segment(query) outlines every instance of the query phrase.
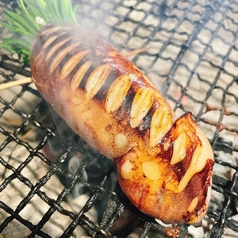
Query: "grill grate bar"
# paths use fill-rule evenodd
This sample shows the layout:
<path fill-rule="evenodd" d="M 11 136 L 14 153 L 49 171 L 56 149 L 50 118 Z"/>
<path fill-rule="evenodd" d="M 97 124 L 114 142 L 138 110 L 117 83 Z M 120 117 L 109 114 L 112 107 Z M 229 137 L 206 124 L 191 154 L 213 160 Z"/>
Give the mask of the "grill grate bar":
<path fill-rule="evenodd" d="M 32 230 L 34 227 L 34 225 L 30 222 L 24 219 L 18 214 L 8 206 L 2 202 L 0 200 L 0 208 L 6 211 L 11 216 L 9 217 L 2 223 L 0 228 L 0 232 L 2 232 L 5 227 L 14 219 L 18 220 L 20 222 L 25 226 Z M 47 238 L 52 237 L 41 231 L 40 230 L 39 235 L 45 238 Z"/>
<path fill-rule="evenodd" d="M 214 14 L 215 8 L 214 3 L 210 3 L 212 4 L 210 6 L 206 8 L 206 10 L 201 17 L 201 19 L 198 24 L 197 22 L 197 27 L 194 27 L 194 30 L 190 36 L 187 42 L 183 45 L 182 49 L 179 54 L 173 65 L 169 74 L 167 86 L 168 87 L 170 82 L 173 81 L 174 76 L 178 66 L 187 49 L 191 49 L 191 45 L 197 37 L 198 33 L 202 30 L 204 26 L 210 19 Z M 197 62 L 192 70 L 190 70 L 187 66 L 183 64 L 184 67 L 186 67 L 186 70 L 191 72 L 191 73 L 187 81 L 187 84 L 181 94 L 180 101 L 186 92 L 186 87 L 188 87 L 191 81 L 193 75 L 203 59 L 205 54 L 208 50 L 210 47 L 211 42 L 213 41 L 220 27 L 218 24 L 210 39 L 203 51 L 199 56 L 200 60 L 198 61 Z M 207 92 L 206 97 L 204 100 L 205 102 L 210 97 L 216 84 L 218 79 L 219 79 L 220 73 L 218 73 L 215 79 L 211 85 L 210 83 L 210 90 Z M 202 103 L 199 111 L 195 117 L 197 120 L 200 119 L 204 109 L 204 103 Z M 229 8 L 227 5 L 226 8 L 222 13 L 223 17 L 221 20 L 222 22 L 226 18 L 227 10 L 228 12 Z M 176 104 L 175 110 L 181 105 Z M 214 2 L 217 3 L 217 1 Z M 183 110 L 185 110 L 184 107 Z"/>
<path fill-rule="evenodd" d="M 70 192 L 77 182 L 80 177 L 81 179 L 82 174 L 82 170 L 81 168 L 78 174 L 77 172 L 77 176 L 75 176 L 69 184 L 70 184 L 69 187 L 65 188 L 62 192 L 58 197 L 56 201 L 51 203 L 53 206 L 49 208 L 49 209 L 42 218 L 42 219 L 35 228 L 32 232 L 29 237 L 35 237 L 35 236 L 40 230 L 44 225 L 50 218 L 56 210 L 62 210 L 63 209 L 59 206 Z M 50 178 L 56 171 L 53 168 L 51 173 L 48 174 L 50 175 L 41 180 L 47 182 Z M 44 185 L 43 182 L 40 187 Z M 57 206 L 57 209 L 56 208 Z"/>

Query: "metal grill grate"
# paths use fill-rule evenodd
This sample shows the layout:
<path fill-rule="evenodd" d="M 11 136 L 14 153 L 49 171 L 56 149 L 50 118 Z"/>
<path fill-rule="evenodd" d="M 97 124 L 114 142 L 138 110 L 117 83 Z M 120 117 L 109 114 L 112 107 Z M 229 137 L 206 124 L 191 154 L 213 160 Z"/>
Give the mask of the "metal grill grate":
<path fill-rule="evenodd" d="M 210 141 L 214 150 L 216 163 L 214 170 L 212 198 L 207 215 L 203 222 L 202 228 L 180 226 L 180 238 L 188 234 L 192 237 L 236 237 L 238 230 L 238 30 L 238 0 L 212 1 L 161 1 L 118 0 L 114 1 L 104 0 L 91 1 L 81 0 L 78 14 L 81 26 L 95 31 L 121 51 L 126 52 L 143 48 L 148 48 L 144 52 L 129 57 L 137 66 L 143 70 L 165 96 L 173 107 L 177 115 L 187 111 L 191 111 Z M 0 233 L 4 237 L 77 237 L 87 236 L 94 237 L 125 237 L 131 233 L 131 237 L 161 237 L 173 231 L 141 213 L 131 206 L 123 195 L 116 181 L 115 169 L 113 163 L 95 152 L 69 130 L 65 124 L 48 108 L 33 85 L 31 84 L 0 91 Z M 19 62 L 16 56 L 1 50 L 0 79 L 2 84 L 30 75 L 29 67 Z M 0 17 L 6 7 L 17 8 L 14 1 L 0 0 Z M 2 36 L 7 33 L 1 27 L 0 33 Z"/>

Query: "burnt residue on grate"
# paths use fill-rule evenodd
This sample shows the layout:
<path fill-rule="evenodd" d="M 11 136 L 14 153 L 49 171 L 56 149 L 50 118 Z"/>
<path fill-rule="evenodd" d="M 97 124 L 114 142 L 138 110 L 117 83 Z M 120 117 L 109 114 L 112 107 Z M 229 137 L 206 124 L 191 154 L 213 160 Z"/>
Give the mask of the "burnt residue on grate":
<path fill-rule="evenodd" d="M 185 237 L 186 233 L 194 237 L 235 237 L 238 231 L 238 79 L 238 1 L 159 1 L 111 1 L 102 0 L 100 1 L 79 1 L 78 17 L 82 27 L 95 31 L 124 53 L 129 51 L 146 48 L 143 52 L 129 57 L 135 65 L 142 69 L 168 99 L 177 115 L 191 111 L 210 141 L 214 150 L 216 164 L 214 168 L 212 198 L 207 215 L 204 219 L 201 227 L 186 226 L 172 227 L 157 222 L 141 213 L 128 202 L 118 186 L 114 164 L 91 148 L 72 132 L 42 99 L 33 84 L 20 86 L 0 91 L 0 233 L 5 237 L 80 237 L 84 236 L 95 237 L 173 237 Z M 0 49 L 0 78 L 1 84 L 30 76 L 29 66 L 21 62 L 18 57 Z M 6 1 L 0 0 L 0 17 L 5 7 L 16 8 L 15 1 Z M 1 36 L 7 33 L 0 28 Z"/>

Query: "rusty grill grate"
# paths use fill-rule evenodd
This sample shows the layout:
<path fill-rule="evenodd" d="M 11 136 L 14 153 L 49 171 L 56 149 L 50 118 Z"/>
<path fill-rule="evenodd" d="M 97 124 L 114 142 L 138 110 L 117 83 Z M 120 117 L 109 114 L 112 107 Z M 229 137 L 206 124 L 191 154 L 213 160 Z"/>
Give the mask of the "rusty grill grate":
<path fill-rule="evenodd" d="M 104 0 L 89 1 L 81 0 L 78 15 L 81 26 L 95 31 L 123 52 L 146 48 L 147 50 L 129 57 L 133 63 L 143 70 L 165 96 L 173 107 L 177 115 L 191 110 L 213 146 L 216 162 L 214 170 L 212 198 L 207 215 L 203 220 L 202 228 L 180 227 L 180 237 L 214 237 L 236 237 L 238 230 L 238 0 L 196 1 L 186 1 L 178 0 L 160 1 L 118 0 L 114 1 Z M 117 184 L 114 164 L 88 147 L 84 142 L 70 131 L 61 119 L 57 117 L 41 98 L 33 84 L 14 87 L 0 91 L 0 233 L 4 237 L 128 237 L 162 237 L 175 231 L 142 214 L 129 204 Z M 15 56 L 1 49 L 0 74 L 1 85 L 30 75 L 30 69 Z M 3 17 L 3 10 L 7 7 L 14 8 L 18 7 L 14 1 L 0 0 L 0 16 Z M 0 28 L 1 37 L 6 33 L 3 28 Z"/>

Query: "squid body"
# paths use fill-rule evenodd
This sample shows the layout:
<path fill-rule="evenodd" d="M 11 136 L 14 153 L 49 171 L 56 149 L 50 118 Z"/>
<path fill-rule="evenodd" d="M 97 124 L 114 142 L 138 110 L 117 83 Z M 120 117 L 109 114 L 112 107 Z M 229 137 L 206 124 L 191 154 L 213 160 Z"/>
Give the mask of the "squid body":
<path fill-rule="evenodd" d="M 212 175 L 212 170 L 214 162 L 212 149 L 205 135 L 197 125 L 189 112 L 177 118 L 170 106 L 160 93 L 140 70 L 110 45 L 94 34 L 83 30 L 78 27 L 70 25 L 46 25 L 38 33 L 32 45 L 30 57 L 33 80 L 42 96 L 67 123 L 75 132 L 105 156 L 115 161 L 118 171 L 118 180 L 123 191 L 132 203 L 141 211 L 166 223 L 184 223 L 191 224 L 199 222 L 206 214 L 211 193 Z"/>

